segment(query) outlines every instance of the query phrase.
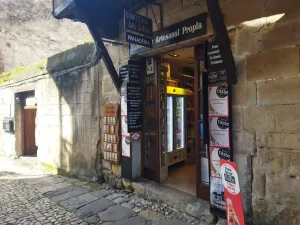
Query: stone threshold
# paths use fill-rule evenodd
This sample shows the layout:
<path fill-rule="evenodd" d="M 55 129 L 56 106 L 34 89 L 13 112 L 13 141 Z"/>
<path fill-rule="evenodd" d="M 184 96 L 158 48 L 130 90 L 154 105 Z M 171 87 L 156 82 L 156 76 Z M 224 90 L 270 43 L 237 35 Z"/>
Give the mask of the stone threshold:
<path fill-rule="evenodd" d="M 135 194 L 139 195 L 149 200 L 154 201 L 159 203 L 163 203 L 170 206 L 176 210 L 183 212 L 190 216 L 194 217 L 208 224 L 217 224 L 219 218 L 210 213 L 210 206 L 209 202 L 200 199 L 192 195 L 170 187 L 159 184 L 155 182 L 144 179 L 137 182 L 132 182 L 132 186 Z"/>

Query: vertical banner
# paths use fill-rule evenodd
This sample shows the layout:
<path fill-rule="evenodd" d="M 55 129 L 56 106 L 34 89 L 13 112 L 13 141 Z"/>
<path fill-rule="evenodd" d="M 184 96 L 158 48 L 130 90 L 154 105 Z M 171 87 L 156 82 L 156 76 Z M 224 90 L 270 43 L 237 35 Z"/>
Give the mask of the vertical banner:
<path fill-rule="evenodd" d="M 225 194 L 226 209 L 227 217 L 227 225 L 243 225 L 245 224 L 244 220 L 244 216 L 242 203 L 242 199 L 241 195 L 239 182 L 237 170 L 237 167 L 235 163 L 226 161 L 227 160 L 220 159 L 221 171 L 222 181 L 223 185 Z"/>
<path fill-rule="evenodd" d="M 219 48 L 218 43 L 215 41 L 206 43 L 206 67 L 208 72 L 204 74 L 207 75 L 206 84 L 207 88 L 206 92 L 208 101 L 207 100 L 208 110 L 207 114 L 208 120 L 208 128 L 210 172 L 210 196 L 211 212 L 221 217 L 226 217 L 226 203 L 224 194 L 224 190 L 222 182 L 221 169 L 220 160 L 233 161 L 233 158 L 231 142 L 231 107 L 230 102 L 231 98 L 230 93 L 230 88 L 227 82 L 229 74 L 227 72 L 222 53 Z"/>

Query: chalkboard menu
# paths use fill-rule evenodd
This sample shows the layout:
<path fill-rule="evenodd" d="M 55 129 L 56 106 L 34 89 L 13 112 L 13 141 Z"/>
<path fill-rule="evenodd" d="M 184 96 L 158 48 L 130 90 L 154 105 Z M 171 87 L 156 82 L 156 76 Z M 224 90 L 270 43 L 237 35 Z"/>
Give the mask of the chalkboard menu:
<path fill-rule="evenodd" d="M 127 117 L 128 129 L 128 133 L 136 131 L 141 131 L 142 127 L 142 89 L 140 85 L 132 84 L 128 83 L 127 88 Z"/>
<path fill-rule="evenodd" d="M 129 83 L 139 83 L 140 81 L 140 77 L 139 79 L 140 73 L 140 69 L 141 71 L 140 65 L 135 63 L 131 61 L 129 61 L 128 67 Z"/>

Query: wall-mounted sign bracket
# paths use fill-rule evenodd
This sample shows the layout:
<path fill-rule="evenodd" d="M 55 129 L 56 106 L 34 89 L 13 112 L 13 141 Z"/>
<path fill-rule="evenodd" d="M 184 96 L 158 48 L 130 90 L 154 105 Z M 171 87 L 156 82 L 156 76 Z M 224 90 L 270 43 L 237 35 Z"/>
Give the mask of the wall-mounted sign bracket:
<path fill-rule="evenodd" d="M 146 6 L 146 16 L 147 18 L 149 13 L 148 11 L 150 8 L 154 17 L 155 22 L 158 29 L 162 29 L 164 27 L 163 24 L 163 19 L 164 21 L 163 15 L 163 11 L 161 3 L 151 2 L 153 3 L 151 3 L 147 5 Z M 154 11 L 153 6 L 155 6 L 159 8 L 160 16 L 160 21 L 158 22 Z"/>

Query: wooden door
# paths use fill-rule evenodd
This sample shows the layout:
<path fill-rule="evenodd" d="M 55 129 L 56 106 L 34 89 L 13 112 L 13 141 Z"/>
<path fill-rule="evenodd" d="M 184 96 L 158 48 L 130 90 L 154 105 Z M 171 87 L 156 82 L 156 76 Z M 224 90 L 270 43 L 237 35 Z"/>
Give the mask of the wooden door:
<path fill-rule="evenodd" d="M 25 150 L 24 154 L 27 155 L 33 155 L 37 153 L 37 147 L 35 141 L 35 123 L 37 107 L 24 107 L 24 140 Z"/>

